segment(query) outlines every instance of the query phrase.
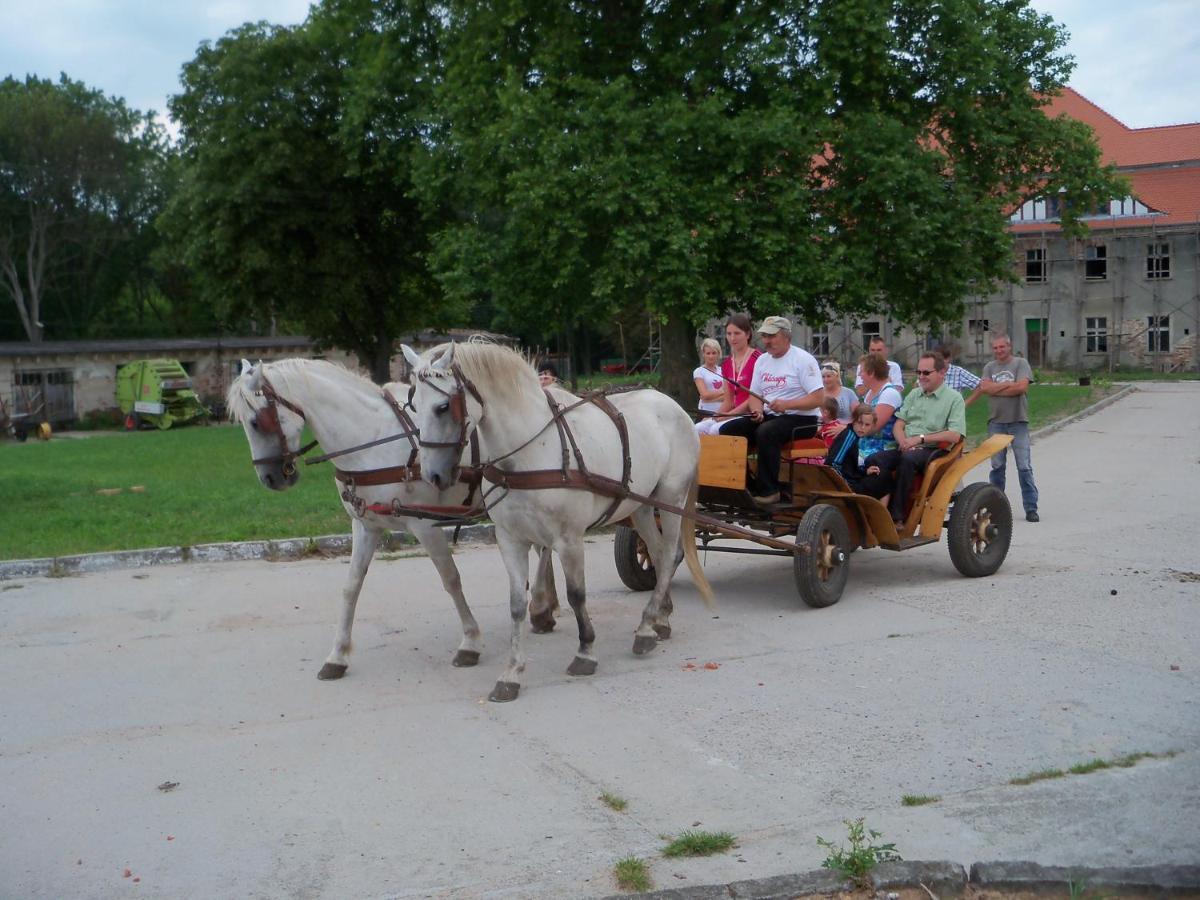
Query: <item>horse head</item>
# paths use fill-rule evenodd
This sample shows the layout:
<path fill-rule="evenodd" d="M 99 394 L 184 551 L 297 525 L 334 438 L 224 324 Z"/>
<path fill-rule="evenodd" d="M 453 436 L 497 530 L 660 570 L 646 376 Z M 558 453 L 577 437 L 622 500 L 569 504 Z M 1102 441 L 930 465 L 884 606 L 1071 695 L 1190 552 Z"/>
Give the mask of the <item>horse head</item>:
<path fill-rule="evenodd" d="M 430 351 L 424 359 L 406 345 L 402 345 L 402 351 L 413 372 L 410 405 L 415 408 L 414 420 L 420 434 L 419 455 L 422 477 L 441 491 L 455 483 L 462 451 L 482 413 L 482 403 L 472 385 L 466 381 L 454 363 L 455 344 L 451 344 Z"/>
<path fill-rule="evenodd" d="M 268 377 L 263 363 L 253 364 L 243 358 L 241 372 L 230 387 L 226 405 L 230 419 L 242 425 L 251 449 L 252 460 L 261 483 L 269 489 L 281 491 L 292 487 L 300 478 L 294 461 L 305 451 L 301 446 L 301 436 L 305 422 L 303 412 L 278 394 Z"/>

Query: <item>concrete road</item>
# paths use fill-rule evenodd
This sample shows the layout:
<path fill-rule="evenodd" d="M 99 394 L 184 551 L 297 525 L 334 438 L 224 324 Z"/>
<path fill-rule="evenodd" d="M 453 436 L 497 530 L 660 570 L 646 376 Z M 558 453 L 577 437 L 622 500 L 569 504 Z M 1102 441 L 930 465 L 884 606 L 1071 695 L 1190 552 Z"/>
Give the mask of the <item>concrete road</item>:
<path fill-rule="evenodd" d="M 815 838 L 844 839 L 842 820 L 863 816 L 909 859 L 1026 859 L 1064 865 L 1200 863 L 1200 561 L 1196 522 L 1200 499 L 1200 384 L 1153 385 L 1034 445 L 1044 521 L 1018 525 L 1008 561 L 995 577 L 968 581 L 953 570 L 944 543 L 899 554 L 876 550 L 853 555 L 850 585 L 838 606 L 816 611 L 799 604 L 788 560 L 710 554 L 706 562 L 721 608 L 707 613 L 686 575 L 676 577 L 674 637 L 644 659 L 631 656 L 632 633 L 646 596 L 626 592 L 614 573 L 608 536 L 591 540 L 587 572 L 602 666 L 595 677 L 574 680 L 563 673 L 576 648 L 570 616 L 553 635 L 531 637 L 527 684 L 518 702 L 495 706 L 484 699 L 503 666 L 508 616 L 501 562 L 493 546 L 461 548 L 456 558 L 488 643 L 479 668 L 451 668 L 459 626 L 426 558 L 377 561 L 360 601 L 355 657 L 344 681 L 322 683 L 314 677 L 329 649 L 345 560 L 200 564 L 0 584 L 0 897 L 584 897 L 612 893 L 611 864 L 630 854 L 649 858 L 656 887 L 676 887 L 813 869 L 826 856 Z M 692 827 L 735 833 L 736 850 L 707 860 L 658 858 L 663 838 Z M 1174 753 L 1132 766 L 1014 787 L 1012 777 L 1130 753 Z M 939 795 L 936 804 L 906 809 L 903 794 Z M 621 814 L 598 801 L 605 790 L 629 801 Z M 1008 493 L 1019 511 L 1014 472 Z"/>

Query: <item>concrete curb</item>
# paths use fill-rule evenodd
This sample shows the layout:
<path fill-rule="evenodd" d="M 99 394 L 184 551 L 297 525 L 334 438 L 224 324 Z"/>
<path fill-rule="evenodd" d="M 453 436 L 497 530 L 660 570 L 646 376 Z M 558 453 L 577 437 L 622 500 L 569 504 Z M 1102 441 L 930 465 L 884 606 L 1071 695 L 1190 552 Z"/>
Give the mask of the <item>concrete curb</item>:
<path fill-rule="evenodd" d="M 191 562 L 222 562 L 260 559 L 277 560 L 293 560 L 312 555 L 342 555 L 350 552 L 352 543 L 351 534 L 341 534 L 316 537 L 257 541 L 212 543 L 208 544 L 106 552 L 46 558 L 0 561 L 0 581 L 36 577 L 64 577 L 120 569 L 135 569 L 149 566 L 179 564 Z M 490 524 L 462 525 L 458 535 L 458 542 L 494 542 L 494 526 Z M 416 545 L 415 539 L 406 531 L 391 532 L 390 547 Z M 453 526 L 444 526 L 450 533 L 453 539 Z"/>
<path fill-rule="evenodd" d="M 350 553 L 351 539 L 349 534 L 316 537 L 242 542 L 231 542 L 98 553 L 46 558 L 0 561 L 0 581 L 34 577 L 63 577 L 118 569 L 193 562 L 216 562 L 267 559 L 275 560 L 296 559 L 318 552 L 330 555 Z M 1038 440 L 1103 409 L 1137 390 L 1132 384 L 1079 412 L 1031 433 L 1031 440 Z M 494 525 L 464 525 L 457 536 L 460 542 L 494 542 Z M 412 544 L 415 540 L 406 532 L 392 532 L 393 543 Z"/>
<path fill-rule="evenodd" d="M 1135 893 L 1141 896 L 1176 897 L 1200 895 L 1200 866 L 1168 865 L 1129 867 L 1084 867 L 1044 866 L 1028 861 L 976 863 L 970 867 L 969 883 L 988 889 L 1003 889 L 1027 891 L 1037 893 L 1061 892 L 1068 883 L 1083 885 L 1091 896 L 1118 893 Z"/>
<path fill-rule="evenodd" d="M 1135 894 L 1140 897 L 1200 897 L 1200 866 L 1087 867 L 1045 866 L 1026 861 L 973 863 L 968 874 L 962 865 L 948 861 L 898 861 L 879 864 L 871 873 L 871 886 L 876 893 L 925 887 L 937 898 L 961 897 L 969 887 L 992 891 L 1006 890 L 1065 897 L 1070 896 L 1072 884 L 1085 886 L 1089 896 Z M 813 895 L 827 895 L 855 890 L 855 885 L 829 870 L 821 869 L 810 872 L 741 881 L 726 884 L 674 888 L 646 893 L 609 895 L 602 900 L 636 897 L 645 900 L 786 900 Z"/>

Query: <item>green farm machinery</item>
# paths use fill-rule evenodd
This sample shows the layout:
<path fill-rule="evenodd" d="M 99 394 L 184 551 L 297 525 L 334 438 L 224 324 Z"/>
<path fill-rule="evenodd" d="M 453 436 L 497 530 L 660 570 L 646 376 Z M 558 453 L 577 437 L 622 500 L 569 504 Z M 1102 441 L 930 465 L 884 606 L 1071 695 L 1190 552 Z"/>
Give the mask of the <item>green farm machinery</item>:
<path fill-rule="evenodd" d="M 208 411 L 200 402 L 187 373 L 178 360 L 152 359 L 132 362 L 120 368 L 117 374 L 117 403 L 125 417 L 126 430 L 136 430 L 143 424 L 163 429 L 208 415 Z"/>

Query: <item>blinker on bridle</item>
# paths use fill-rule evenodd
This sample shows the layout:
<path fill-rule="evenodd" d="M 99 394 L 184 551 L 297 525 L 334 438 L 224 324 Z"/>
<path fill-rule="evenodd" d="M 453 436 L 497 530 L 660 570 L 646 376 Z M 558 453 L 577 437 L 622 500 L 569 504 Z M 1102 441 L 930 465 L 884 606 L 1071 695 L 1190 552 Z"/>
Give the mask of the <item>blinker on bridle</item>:
<path fill-rule="evenodd" d="M 435 377 L 428 372 L 416 373 L 416 379 L 447 398 L 448 408 L 452 421 L 459 426 L 460 432 L 457 441 L 429 441 L 418 435 L 418 443 L 423 448 L 451 448 L 461 453 L 470 438 L 466 409 L 466 394 L 468 393 L 483 407 L 483 399 L 476 387 L 469 379 L 465 377 L 457 364 L 452 364 L 449 371 L 455 380 L 454 391 L 445 390 L 435 383 Z M 411 408 L 416 388 L 415 382 L 410 388 L 407 406 Z"/>
<path fill-rule="evenodd" d="M 278 394 L 264 372 L 260 372 L 262 386 L 256 395 L 266 398 L 266 406 L 256 412 L 252 421 L 256 428 L 277 438 L 280 448 L 280 454 L 252 459 L 252 464 L 261 465 L 281 463 L 284 476 L 291 477 L 296 471 L 295 460 L 307 453 L 317 445 L 318 441 L 314 440 L 294 451 L 290 449 L 279 419 L 278 406 L 283 406 L 299 416 L 302 421 L 307 421 L 302 409 Z"/>

